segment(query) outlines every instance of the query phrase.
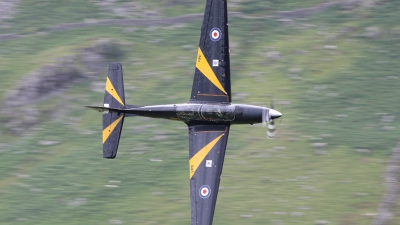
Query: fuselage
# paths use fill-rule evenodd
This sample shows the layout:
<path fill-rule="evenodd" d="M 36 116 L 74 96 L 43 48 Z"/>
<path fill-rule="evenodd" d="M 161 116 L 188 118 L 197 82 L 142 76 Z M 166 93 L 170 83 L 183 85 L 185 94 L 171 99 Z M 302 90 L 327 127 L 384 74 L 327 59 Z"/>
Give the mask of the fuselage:
<path fill-rule="evenodd" d="M 177 120 L 185 122 L 194 122 L 198 121 L 219 123 L 240 124 L 247 124 L 262 123 L 263 111 L 267 112 L 267 116 L 272 109 L 257 106 L 242 104 L 225 104 L 221 103 L 213 104 L 209 103 L 203 104 L 185 103 L 183 104 L 155 105 L 149 106 L 126 106 L 126 108 L 120 111 L 125 112 L 125 116 L 140 116 L 173 120 Z M 281 117 L 278 115 L 274 114 L 275 118 Z M 272 110 L 276 112 L 278 111 Z"/>

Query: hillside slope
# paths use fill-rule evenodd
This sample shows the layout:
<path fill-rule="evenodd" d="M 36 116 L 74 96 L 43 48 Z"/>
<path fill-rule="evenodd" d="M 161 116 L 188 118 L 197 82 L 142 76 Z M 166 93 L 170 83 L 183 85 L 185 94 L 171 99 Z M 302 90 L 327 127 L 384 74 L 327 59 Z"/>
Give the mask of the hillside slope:
<path fill-rule="evenodd" d="M 188 102 L 202 18 L 163 25 L 153 24 L 98 25 L 103 20 L 152 19 L 169 18 L 203 12 L 204 1 L 121 1 L 74 1 L 62 2 L 36 1 L 16 1 L 15 13 L 1 22 L 0 72 L 2 79 L 0 86 L 0 135 L 0 224 L 188 224 L 190 220 L 188 167 L 187 127 L 183 123 L 143 118 L 129 118 L 125 122 L 117 158 L 113 160 L 101 159 L 101 114 L 82 106 L 101 104 L 108 61 L 122 61 L 127 102 L 138 105 Z M 400 47 L 399 4 L 395 1 L 352 1 L 340 1 L 328 7 L 321 7 L 322 0 L 260 2 L 255 0 L 230 1 L 229 11 L 241 12 L 229 18 L 230 31 L 233 102 L 266 105 L 274 99 L 276 107 L 284 116 L 278 124 L 278 138 L 270 140 L 265 137 L 265 128 L 258 125 L 233 126 L 231 129 L 214 224 L 371 224 L 385 190 L 383 177 L 386 164 L 400 137 L 397 104 L 400 91 L 399 66 Z M 393 213 L 392 224 L 399 223 L 399 206 L 391 207 Z M 38 99 L 30 99 L 32 90 L 44 94 Z M 91 24 L 84 27 L 69 27 L 67 23 Z M 312 14 L 297 14 L 300 8 L 307 8 Z M 56 25 L 66 29 L 53 29 Z"/>

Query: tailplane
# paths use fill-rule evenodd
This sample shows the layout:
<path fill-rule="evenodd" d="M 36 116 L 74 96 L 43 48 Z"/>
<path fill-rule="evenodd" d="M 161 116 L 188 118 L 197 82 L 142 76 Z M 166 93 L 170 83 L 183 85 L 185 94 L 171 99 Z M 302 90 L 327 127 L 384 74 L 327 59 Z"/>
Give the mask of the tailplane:
<path fill-rule="evenodd" d="M 114 159 L 116 156 L 119 142 L 124 120 L 125 114 L 114 110 L 103 110 L 103 158 Z M 122 67 L 121 63 L 110 63 L 109 66 L 108 75 L 106 80 L 105 95 L 104 94 L 103 108 L 125 109 L 125 100 L 124 91 L 123 76 Z"/>

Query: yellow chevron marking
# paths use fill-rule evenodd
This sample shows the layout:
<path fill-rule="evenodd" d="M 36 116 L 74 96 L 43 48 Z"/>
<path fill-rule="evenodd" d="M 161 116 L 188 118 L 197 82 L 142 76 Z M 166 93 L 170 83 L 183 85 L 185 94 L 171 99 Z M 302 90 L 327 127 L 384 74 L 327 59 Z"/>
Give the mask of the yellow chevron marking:
<path fill-rule="evenodd" d="M 202 51 L 199 46 L 198 51 L 198 52 L 196 64 L 196 68 L 205 76 L 219 89 L 224 93 L 227 94 L 227 93 L 218 79 L 215 74 L 213 70 L 210 66 Z"/>
<path fill-rule="evenodd" d="M 121 120 L 123 117 L 123 115 L 120 117 L 112 123 L 106 128 L 103 131 L 103 144 L 104 144 L 110 135 Z"/>
<path fill-rule="evenodd" d="M 105 88 L 108 93 L 114 97 L 114 99 L 116 99 L 120 104 L 124 106 L 124 104 L 114 87 L 109 78 L 107 76 L 106 84 L 106 88 Z"/>
<path fill-rule="evenodd" d="M 199 166 L 204 159 L 211 150 L 221 138 L 224 134 L 222 134 L 216 138 L 204 147 L 193 156 L 189 161 L 189 165 L 190 179 L 192 178 L 196 171 Z"/>

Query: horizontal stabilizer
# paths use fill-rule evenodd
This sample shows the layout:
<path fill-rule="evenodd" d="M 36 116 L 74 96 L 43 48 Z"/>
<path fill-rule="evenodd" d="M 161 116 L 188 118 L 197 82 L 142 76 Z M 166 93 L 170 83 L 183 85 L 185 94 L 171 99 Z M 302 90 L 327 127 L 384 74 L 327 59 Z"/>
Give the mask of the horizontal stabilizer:
<path fill-rule="evenodd" d="M 123 77 L 122 64 L 114 62 L 109 64 L 108 76 L 107 77 L 106 82 L 104 99 L 103 103 L 103 107 L 93 106 L 95 107 L 88 107 L 99 111 L 103 111 L 103 158 L 107 158 L 112 159 L 116 157 L 118 147 L 123 124 L 125 114 L 118 110 L 125 108 L 125 103 L 124 88 Z"/>
<path fill-rule="evenodd" d="M 104 99 L 103 104 L 104 102 L 104 106 L 106 106 L 114 108 L 120 108 L 125 107 L 124 85 L 123 80 L 123 76 L 122 65 L 119 63 L 114 62 L 109 64 L 108 77 L 107 75 L 106 83 Z"/>

